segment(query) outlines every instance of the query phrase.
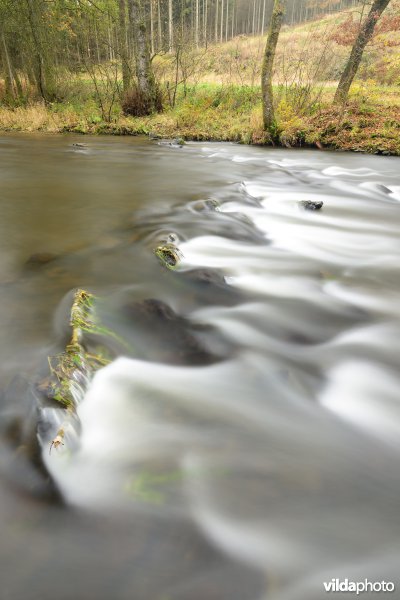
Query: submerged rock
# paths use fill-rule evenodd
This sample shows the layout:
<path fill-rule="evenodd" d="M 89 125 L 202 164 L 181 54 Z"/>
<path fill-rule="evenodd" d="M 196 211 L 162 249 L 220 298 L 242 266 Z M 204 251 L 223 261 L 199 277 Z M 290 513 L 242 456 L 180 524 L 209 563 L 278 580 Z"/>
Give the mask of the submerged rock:
<path fill-rule="evenodd" d="M 306 200 L 304 201 L 300 201 L 299 204 L 306 210 L 314 211 L 316 210 L 320 210 L 323 206 L 323 201 L 310 201 Z"/>
<path fill-rule="evenodd" d="M 388 195 L 393 193 L 393 191 L 386 186 L 382 184 L 376 184 L 375 187 L 376 190 Z"/>
<path fill-rule="evenodd" d="M 214 269 L 199 268 L 191 270 L 187 275 L 190 278 L 195 282 L 208 285 L 221 286 L 226 287 L 230 287 L 226 284 L 226 280 L 224 275 L 218 271 Z"/>
<path fill-rule="evenodd" d="M 213 199 L 205 199 L 207 200 L 202 200 L 196 201 L 192 203 L 189 205 L 191 209 L 197 212 L 219 211 L 220 210 L 220 206 L 217 200 Z"/>
<path fill-rule="evenodd" d="M 52 502 L 61 502 L 61 496 L 54 482 L 47 472 L 43 462 L 37 435 L 38 417 L 37 405 L 33 396 L 30 382 L 21 375 L 16 375 L 0 392 L 0 437 L 3 455 L 2 476 L 20 492 L 41 501 Z"/>
<path fill-rule="evenodd" d="M 174 138 L 176 139 L 168 140 L 162 140 L 158 142 L 158 145 L 165 146 L 167 146 L 175 148 L 182 148 L 185 144 L 185 140 L 182 138 Z"/>
<path fill-rule="evenodd" d="M 194 324 L 189 320 L 179 315 L 166 303 L 158 299 L 151 298 L 140 301 L 130 302 L 124 305 L 122 309 L 124 314 L 133 324 L 137 338 L 143 340 L 141 346 L 146 353 L 144 359 L 159 360 L 172 364 L 181 364 L 200 365 L 211 364 L 220 360 L 220 358 L 205 348 L 197 338 L 195 333 L 202 334 L 211 333 L 213 328 Z"/>
<path fill-rule="evenodd" d="M 165 237 L 160 240 L 160 245 L 165 244 L 173 244 L 176 248 L 176 246 L 179 242 L 179 238 L 177 234 L 175 233 L 168 233 Z"/>
<path fill-rule="evenodd" d="M 59 257 L 55 254 L 47 252 L 42 252 L 38 253 L 35 253 L 30 256 L 25 263 L 25 266 L 30 267 L 39 267 L 47 264 L 55 260 Z"/>

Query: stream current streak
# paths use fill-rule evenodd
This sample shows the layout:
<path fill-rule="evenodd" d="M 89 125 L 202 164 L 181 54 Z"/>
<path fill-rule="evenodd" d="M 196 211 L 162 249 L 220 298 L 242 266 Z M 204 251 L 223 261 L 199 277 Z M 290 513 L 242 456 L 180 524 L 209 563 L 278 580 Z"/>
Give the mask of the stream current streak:
<path fill-rule="evenodd" d="M 41 412 L 40 438 L 45 463 L 65 499 L 66 509 L 32 506 L 27 513 L 34 522 L 24 539 L 17 527 L 7 526 L 8 546 L 23 554 L 28 574 L 17 578 L 15 563 L 5 575 L 6 598 L 30 598 L 29 583 L 34 580 L 40 598 L 48 598 L 67 581 L 67 569 L 77 569 L 70 598 L 182 600 L 213 598 L 220 600 L 315 600 L 325 597 L 324 583 L 336 578 L 357 581 L 396 581 L 399 552 L 399 485 L 400 418 L 398 358 L 400 347 L 399 301 L 400 223 L 400 185 L 398 159 L 192 144 L 180 150 L 140 141 L 90 139 L 78 162 L 65 141 L 34 140 L 44 152 L 55 149 L 79 179 L 92 173 L 95 188 L 107 162 L 109 178 L 123 173 L 123 190 L 116 180 L 116 212 L 100 194 L 98 215 L 89 200 L 83 201 L 82 218 L 95 221 L 86 244 L 74 250 L 47 235 L 50 250 L 58 253 L 54 262 L 3 286 L 3 296 L 23 304 L 26 293 L 47 290 L 47 302 L 55 304 L 74 286 L 85 286 L 103 298 L 99 311 L 103 322 L 126 340 L 125 350 L 116 349 L 119 358 L 97 373 L 78 409 L 80 428 L 68 432 L 70 446 L 48 455 L 48 442 L 63 417 L 59 409 L 47 408 Z M 151 251 L 171 233 L 175 234 L 184 257 L 176 271 L 166 271 Z M 22 521 L 27 499 L 13 505 L 4 482 L 5 512 Z M 6 157 L 15 144 L 24 155 L 24 139 L 6 138 L 1 149 Z M 309 212 L 300 205 L 303 200 L 324 201 L 322 211 Z M 56 313 L 56 335 L 65 320 L 65 300 Z M 137 206 L 126 227 L 118 227 L 133 203 Z M 27 546 L 41 542 L 41 551 L 35 559 Z M 49 332 L 44 357 L 56 338 Z M 22 335 L 13 342 L 28 351 Z M 127 173 L 129 163 L 135 172 L 134 182 Z M 45 220 L 53 209 L 45 205 Z M 3 335 L 12 335 L 5 322 Z"/>

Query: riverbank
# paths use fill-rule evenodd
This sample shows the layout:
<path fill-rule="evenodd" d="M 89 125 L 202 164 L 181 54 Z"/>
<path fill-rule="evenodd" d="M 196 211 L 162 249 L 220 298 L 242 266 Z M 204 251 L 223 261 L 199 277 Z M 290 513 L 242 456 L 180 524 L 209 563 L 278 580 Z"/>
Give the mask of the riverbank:
<path fill-rule="evenodd" d="M 400 89 L 393 87 L 368 89 L 355 85 L 347 107 L 333 107 L 331 100 L 331 91 L 325 90 L 323 98 L 304 114 L 296 108 L 295 103 L 290 104 L 284 99 L 277 103 L 277 129 L 273 137 L 262 129 L 260 91 L 258 87 L 244 86 L 200 84 L 179 92 L 174 108 L 168 107 L 162 113 L 140 118 L 124 116 L 118 107 L 114 107 L 111 119 L 104 119 L 93 103 L 85 103 L 79 106 L 70 103 L 46 105 L 39 103 L 13 109 L 0 107 L 0 131 L 7 131 L 96 134 L 135 135 L 147 134 L 164 138 L 179 137 L 186 140 L 209 141 L 227 141 L 249 144 L 295 147 L 303 146 L 400 156 Z"/>
<path fill-rule="evenodd" d="M 35 102 L 35 91 L 26 80 L 24 85 L 23 106 L 9 108 L 1 92 L 5 85 L 0 81 L 0 131 L 7 131 L 131 135 L 150 134 L 164 138 L 182 138 L 187 140 L 220 141 L 290 147 L 306 146 L 377 154 L 400 155 L 400 33 L 396 19 L 400 18 L 400 0 L 394 0 L 372 44 L 367 46 L 358 75 L 352 86 L 348 104 L 344 107 L 333 107 L 333 99 L 338 80 L 351 50 L 352 39 L 347 33 L 352 22 L 356 23 L 359 15 L 356 8 L 325 16 L 314 21 L 283 27 L 277 48 L 274 92 L 277 127 L 270 135 L 263 130 L 260 86 L 262 58 L 265 46 L 265 36 L 238 36 L 230 40 L 200 48 L 184 45 L 177 52 L 158 53 L 152 64 L 163 98 L 164 112 L 148 117 L 135 118 L 124 115 L 123 108 L 132 109 L 132 99 L 122 91 L 120 66 L 114 61 L 103 61 L 90 67 L 54 72 L 57 102 L 46 105 Z"/>

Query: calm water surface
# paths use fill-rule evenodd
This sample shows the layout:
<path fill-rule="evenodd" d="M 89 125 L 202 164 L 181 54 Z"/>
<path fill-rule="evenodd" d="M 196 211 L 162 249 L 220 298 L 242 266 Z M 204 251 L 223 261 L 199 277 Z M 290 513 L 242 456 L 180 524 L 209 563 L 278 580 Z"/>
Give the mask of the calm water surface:
<path fill-rule="evenodd" d="M 205 600 L 318 600 L 326 596 L 322 585 L 333 578 L 395 582 L 399 591 L 400 526 L 399 506 L 400 406 L 399 398 L 400 310 L 400 159 L 311 151 L 265 149 L 223 144 L 191 144 L 178 148 L 136 138 L 12 135 L 0 137 L 0 520 L 0 600 Z M 68 315 L 73 292 L 78 286 L 97 294 L 99 319 L 125 341 L 112 348 L 116 360 L 95 375 L 78 407 L 78 420 L 67 434 L 65 446 L 49 454 L 49 445 L 65 415 L 59 407 L 44 406 L 37 394 L 37 383 L 47 372 L 47 357 L 61 351 L 68 338 Z M 173 233 L 184 258 L 175 272 L 160 265 L 152 250 Z M 305 211 L 299 203 L 303 200 L 324 200 L 322 211 Z"/>

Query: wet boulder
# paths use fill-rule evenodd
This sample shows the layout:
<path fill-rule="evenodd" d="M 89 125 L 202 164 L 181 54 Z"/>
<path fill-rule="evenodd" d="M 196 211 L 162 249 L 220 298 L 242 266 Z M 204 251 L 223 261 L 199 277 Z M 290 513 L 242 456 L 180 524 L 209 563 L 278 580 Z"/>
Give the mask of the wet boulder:
<path fill-rule="evenodd" d="M 320 210 L 323 206 L 323 201 L 313 201 L 305 200 L 299 202 L 299 205 L 306 210 L 313 211 Z"/>
<path fill-rule="evenodd" d="M 213 199 L 207 199 L 205 200 L 200 200 L 190 203 L 189 206 L 190 209 L 195 211 L 196 212 L 202 212 L 219 211 L 220 207 L 220 206 L 217 200 Z"/>
<path fill-rule="evenodd" d="M 167 140 L 169 139 L 159 141 L 157 145 L 164 146 L 175 148 L 182 148 L 185 144 L 185 142 L 183 138 L 174 138 L 174 139 Z"/>

